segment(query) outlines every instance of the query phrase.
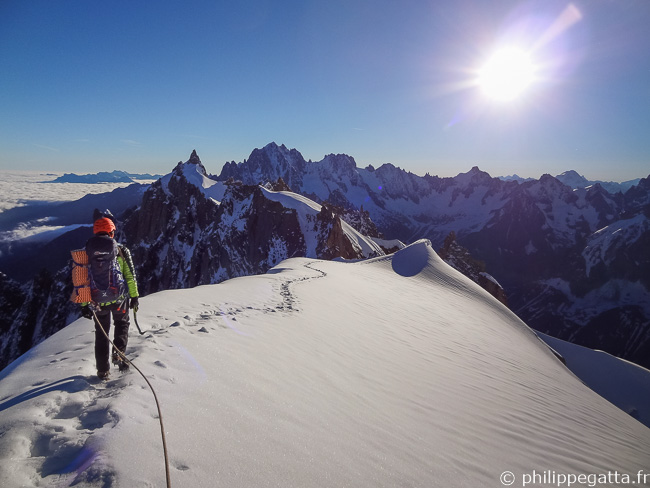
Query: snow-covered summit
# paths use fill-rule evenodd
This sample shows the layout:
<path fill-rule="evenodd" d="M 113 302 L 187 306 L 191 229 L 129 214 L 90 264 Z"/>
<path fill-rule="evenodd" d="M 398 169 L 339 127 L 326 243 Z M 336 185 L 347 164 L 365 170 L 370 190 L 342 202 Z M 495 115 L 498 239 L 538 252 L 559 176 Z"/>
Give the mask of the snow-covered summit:
<path fill-rule="evenodd" d="M 584 189 L 598 184 L 609 193 L 613 195 L 619 192 L 624 193 L 634 186 L 639 184 L 640 178 L 619 182 L 595 180 L 590 180 L 574 170 L 568 170 L 554 177 L 566 185 L 573 189 Z M 516 181 L 520 183 L 534 180 L 534 178 L 523 178 L 516 174 L 506 176 L 499 176 L 498 178 L 505 181 Z"/>
<path fill-rule="evenodd" d="M 566 185 L 572 188 L 584 188 L 590 185 L 589 180 L 582 175 L 581 175 L 574 170 L 570 170 L 562 173 L 556 176 L 556 178 Z"/>
<path fill-rule="evenodd" d="M 128 355 L 151 380 L 162 406 L 174 487 L 328 486 L 383 487 L 406 486 L 499 486 L 502 473 L 511 472 L 519 484 L 532 473 L 595 474 L 610 472 L 632 476 L 637 486 L 647 486 L 649 478 L 635 478 L 647 465 L 650 430 L 591 390 L 565 368 L 532 331 L 488 293 L 444 263 L 424 240 L 391 255 L 353 263 L 294 258 L 283 262 L 264 275 L 234 279 L 220 284 L 153 294 L 142 299 L 138 320 L 147 334 L 131 336 Z M 101 385 L 93 377 L 93 333 L 90 321 L 79 319 L 29 352 L 0 373 L 0 483 L 4 486 L 164 486 L 164 468 L 158 421 L 151 394 L 135 371 Z"/>
<path fill-rule="evenodd" d="M 179 162 L 172 172 L 162 177 L 160 181 L 165 192 L 169 194 L 169 187 L 170 181 L 174 178 L 184 178 L 187 182 L 196 187 L 207 197 L 212 199 L 218 204 L 222 198 L 225 192 L 225 185 L 222 183 L 210 178 L 196 151 L 197 150 L 193 150 L 188 161 L 184 162 Z"/>
<path fill-rule="evenodd" d="M 289 149 L 283 144 L 278 146 L 274 141 L 260 149 L 256 148 L 251 153 L 248 159 L 241 163 L 230 162 L 225 164 L 218 179 L 224 181 L 230 177 L 248 184 L 258 184 L 276 180 L 281 177 L 293 189 L 301 184 L 303 172 L 307 163 L 299 152 L 295 149 Z"/>
<path fill-rule="evenodd" d="M 489 184 L 492 178 L 487 172 L 480 170 L 478 166 L 474 166 L 466 173 L 461 173 L 457 175 L 454 179 L 456 185 L 461 186 L 485 184 Z"/>
<path fill-rule="evenodd" d="M 566 185 L 574 189 L 586 188 L 597 184 L 604 188 L 608 192 L 612 194 L 620 192 L 624 193 L 631 188 L 639 183 L 640 179 L 636 179 L 619 182 L 595 180 L 588 180 L 585 176 L 581 175 L 574 170 L 568 170 L 555 177 Z"/>

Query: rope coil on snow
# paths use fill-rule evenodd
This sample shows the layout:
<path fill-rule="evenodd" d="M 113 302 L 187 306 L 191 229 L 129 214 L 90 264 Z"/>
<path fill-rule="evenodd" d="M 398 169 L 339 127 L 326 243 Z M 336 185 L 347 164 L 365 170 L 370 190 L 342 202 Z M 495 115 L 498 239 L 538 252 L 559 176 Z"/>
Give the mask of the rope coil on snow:
<path fill-rule="evenodd" d="M 134 367 L 138 373 L 142 376 L 152 392 L 156 405 L 159 417 L 164 456 L 165 466 L 166 482 L 167 488 L 171 488 L 171 484 L 169 462 L 166 441 L 162 414 L 159 402 L 155 391 L 151 383 L 138 367 L 134 364 L 125 356 L 123 352 L 118 349 L 108 335 L 99 321 L 95 311 L 91 308 L 92 313 L 96 324 L 121 358 L 127 364 Z"/>

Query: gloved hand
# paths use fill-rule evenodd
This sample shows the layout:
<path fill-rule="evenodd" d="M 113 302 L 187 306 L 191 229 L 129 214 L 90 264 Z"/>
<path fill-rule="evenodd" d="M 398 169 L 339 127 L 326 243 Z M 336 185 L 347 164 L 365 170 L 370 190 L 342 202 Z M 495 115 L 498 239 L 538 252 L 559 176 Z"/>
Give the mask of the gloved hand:
<path fill-rule="evenodd" d="M 139 304 L 139 302 L 138 297 L 133 297 L 131 298 L 130 299 L 130 307 L 131 309 L 135 309 L 137 311 Z"/>
<path fill-rule="evenodd" d="M 84 318 L 91 319 L 93 318 L 93 315 L 91 310 L 89 306 L 88 305 L 84 305 L 81 309 L 81 313 Z"/>

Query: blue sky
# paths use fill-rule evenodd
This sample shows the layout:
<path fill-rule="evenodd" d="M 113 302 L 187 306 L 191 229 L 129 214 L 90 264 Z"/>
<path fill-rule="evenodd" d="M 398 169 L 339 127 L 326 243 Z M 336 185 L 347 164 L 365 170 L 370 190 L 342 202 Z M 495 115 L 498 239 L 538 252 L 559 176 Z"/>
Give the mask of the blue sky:
<path fill-rule="evenodd" d="M 88 172 L 117 169 L 165 173 L 196 149 L 209 171 L 217 174 L 225 161 L 243 161 L 253 149 L 273 141 L 298 149 L 307 159 L 318 160 L 330 152 L 352 155 L 360 166 L 390 162 L 415 173 L 452 176 L 477 165 L 494 176 L 516 173 L 532 177 L 574 169 L 592 179 L 625 180 L 650 174 L 650 0 L 504 1 L 422 0 L 236 1 L 93 2 L 86 0 L 3 0 L 0 6 L 0 169 L 16 169 Z M 514 102 L 487 101 L 475 83 L 478 70 L 496 48 L 513 44 L 532 52 L 539 68 L 536 81 Z"/>

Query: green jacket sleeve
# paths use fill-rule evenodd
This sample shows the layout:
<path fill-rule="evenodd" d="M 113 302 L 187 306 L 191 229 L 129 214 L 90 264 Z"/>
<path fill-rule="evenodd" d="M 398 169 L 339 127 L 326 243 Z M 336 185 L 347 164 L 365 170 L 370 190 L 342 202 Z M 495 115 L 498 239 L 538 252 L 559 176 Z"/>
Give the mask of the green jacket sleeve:
<path fill-rule="evenodd" d="M 120 246 L 120 254 L 118 257 L 120 268 L 127 284 L 129 295 L 132 298 L 139 296 L 135 271 L 129 250 L 125 246 Z"/>

